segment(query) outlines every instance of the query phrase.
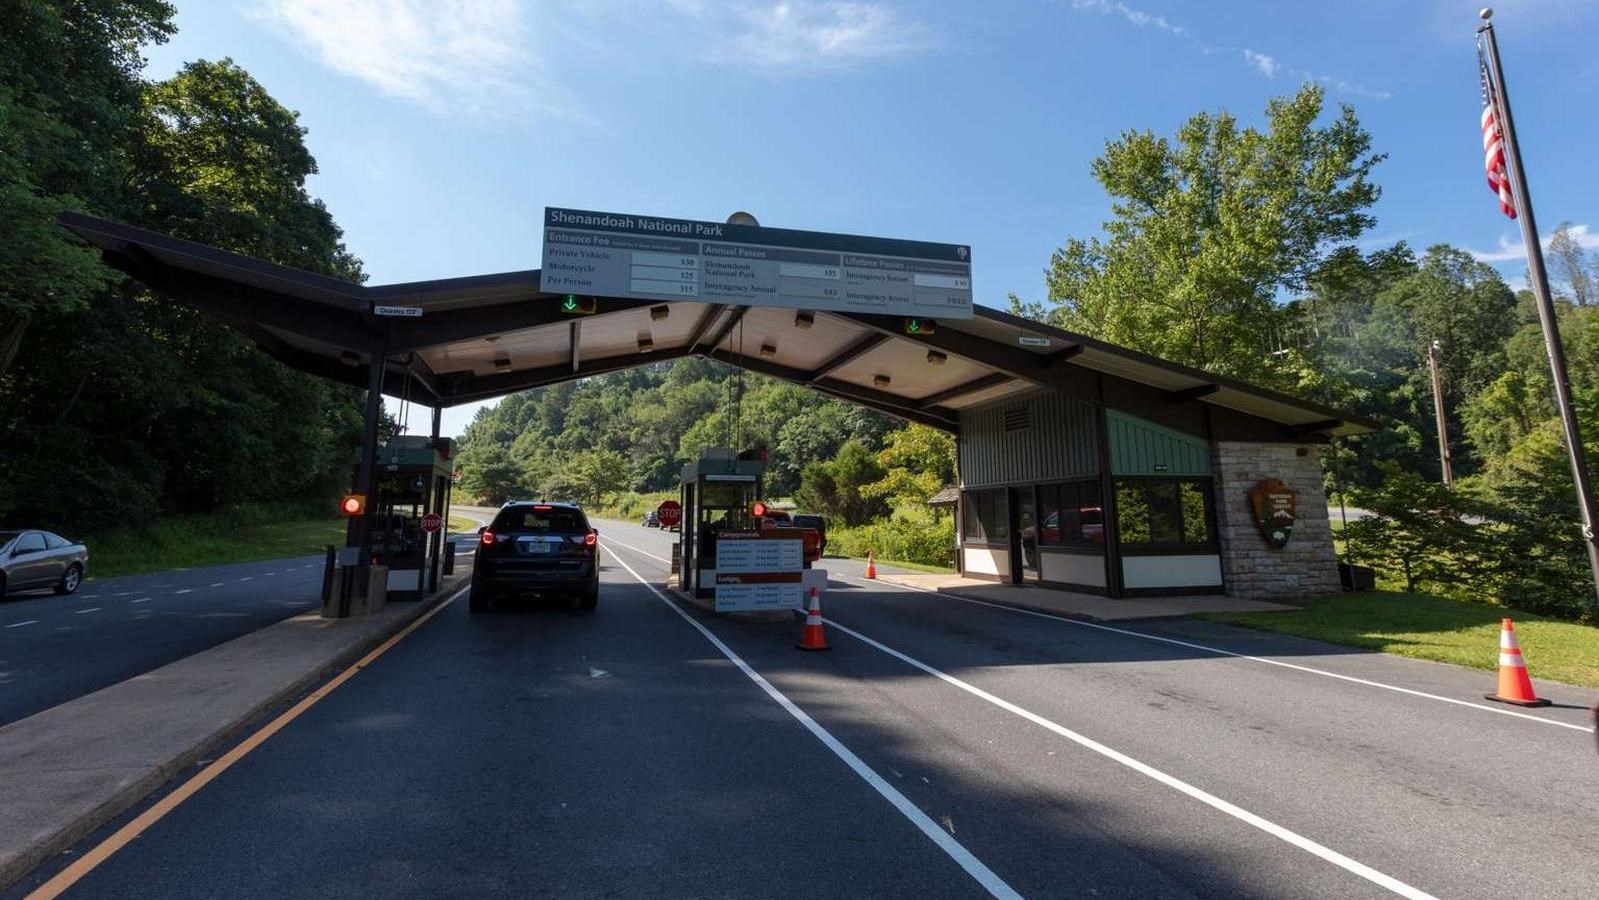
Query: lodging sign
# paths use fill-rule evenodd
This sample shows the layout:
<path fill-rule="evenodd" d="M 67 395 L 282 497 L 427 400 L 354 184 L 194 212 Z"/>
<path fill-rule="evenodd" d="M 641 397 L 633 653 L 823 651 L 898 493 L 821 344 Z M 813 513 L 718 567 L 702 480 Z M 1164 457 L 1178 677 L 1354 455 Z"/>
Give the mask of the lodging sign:
<path fill-rule="evenodd" d="M 676 300 L 958 319 L 973 317 L 969 246 L 554 208 L 545 208 L 541 288 L 549 293 L 655 300 Z"/>
<path fill-rule="evenodd" d="M 751 533 L 723 533 L 716 542 L 715 612 L 731 612 L 798 609 L 802 599 L 803 545 L 798 536 Z"/>

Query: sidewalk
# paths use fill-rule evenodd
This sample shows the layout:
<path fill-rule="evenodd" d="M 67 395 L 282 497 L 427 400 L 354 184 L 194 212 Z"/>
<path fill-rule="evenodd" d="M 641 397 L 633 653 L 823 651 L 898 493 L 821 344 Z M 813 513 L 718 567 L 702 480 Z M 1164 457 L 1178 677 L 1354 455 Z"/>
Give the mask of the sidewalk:
<path fill-rule="evenodd" d="M 469 574 L 459 572 L 442 580 L 441 591 L 421 601 L 395 601 L 370 618 L 327 620 L 314 613 L 300 615 L 0 728 L 0 839 L 0 891 L 143 799 L 146 795 L 242 733 L 261 716 L 357 659 L 462 589 Z"/>
<path fill-rule="evenodd" d="M 949 574 L 930 574 L 877 565 L 879 582 L 1070 617 L 1099 621 L 1109 621 L 1182 616 L 1199 613 L 1288 611 L 1298 608 L 1286 604 L 1249 600 L 1218 595 L 1130 598 L 1115 599 L 1097 595 L 1028 585 L 1001 584 Z M 850 577 L 861 578 L 859 561 L 827 559 L 826 566 Z"/>

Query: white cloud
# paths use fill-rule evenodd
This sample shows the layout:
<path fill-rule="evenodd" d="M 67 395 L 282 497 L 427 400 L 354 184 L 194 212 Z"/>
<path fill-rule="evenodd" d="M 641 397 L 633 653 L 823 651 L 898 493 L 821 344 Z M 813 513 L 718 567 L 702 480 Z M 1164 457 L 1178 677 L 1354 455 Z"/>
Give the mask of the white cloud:
<path fill-rule="evenodd" d="M 1472 256 L 1479 261 L 1488 263 L 1524 260 L 1526 256 L 1526 246 L 1524 241 L 1511 239 L 1502 234 L 1498 239 L 1498 248 L 1490 251 L 1468 249 Z M 1578 224 L 1570 226 L 1570 234 L 1578 246 L 1586 250 L 1599 250 L 1599 234 L 1591 233 L 1588 224 Z M 1552 240 L 1552 234 L 1545 234 L 1540 239 L 1540 245 L 1547 251 Z"/>
<path fill-rule="evenodd" d="M 516 0 L 266 0 L 256 15 L 299 44 L 305 52 L 332 70 L 365 82 L 387 95 L 419 103 L 435 112 L 460 111 L 479 113 L 498 110 L 535 108 L 548 112 L 563 112 L 567 105 L 560 89 L 542 76 L 527 49 L 527 29 L 522 5 Z"/>
<path fill-rule="evenodd" d="M 1136 27 L 1157 29 L 1196 46 L 1205 54 L 1222 53 L 1234 53 L 1232 49 L 1211 45 L 1180 24 L 1175 23 L 1163 16 L 1128 6 L 1119 0 L 1070 0 L 1074 10 L 1119 17 Z M 1302 81 L 1313 81 L 1324 85 L 1333 91 L 1378 100 L 1388 100 L 1392 95 L 1388 90 L 1370 88 L 1361 84 L 1288 66 L 1275 56 L 1247 48 L 1241 48 L 1241 57 L 1247 64 L 1270 79 L 1282 72 Z"/>
<path fill-rule="evenodd" d="M 1269 78 L 1274 78 L 1282 65 L 1272 56 L 1256 52 L 1246 48 L 1243 51 L 1243 56 L 1249 63 Z"/>
<path fill-rule="evenodd" d="M 921 23 L 907 20 L 889 6 L 875 3 L 847 2 L 808 3 L 791 0 L 752 8 L 736 8 L 730 4 L 698 4 L 700 22 L 723 31 L 722 40 L 708 42 L 707 46 L 716 48 L 709 57 L 715 62 L 750 65 L 769 73 L 803 73 L 850 67 L 861 62 L 905 56 L 930 46 L 928 31 Z"/>
<path fill-rule="evenodd" d="M 596 50 L 614 45 L 614 28 L 626 24 L 656 40 L 666 32 L 675 36 L 667 45 L 707 61 L 778 75 L 819 73 L 910 54 L 932 46 L 928 28 L 884 3 L 849 0 L 788 0 L 750 5 L 729 0 L 366 0 L 261 0 L 252 16 L 271 25 L 325 67 L 368 84 L 387 95 L 417 103 L 436 112 L 505 115 L 535 111 L 586 120 L 565 85 L 540 64 L 554 45 L 570 44 Z"/>
<path fill-rule="evenodd" d="M 1091 11 L 1106 15 L 1119 16 L 1136 27 L 1157 29 L 1194 43 L 1207 52 L 1213 52 L 1214 49 L 1200 41 L 1187 29 L 1171 22 L 1163 16 L 1132 8 L 1117 0 L 1072 0 L 1073 8 L 1080 11 Z"/>

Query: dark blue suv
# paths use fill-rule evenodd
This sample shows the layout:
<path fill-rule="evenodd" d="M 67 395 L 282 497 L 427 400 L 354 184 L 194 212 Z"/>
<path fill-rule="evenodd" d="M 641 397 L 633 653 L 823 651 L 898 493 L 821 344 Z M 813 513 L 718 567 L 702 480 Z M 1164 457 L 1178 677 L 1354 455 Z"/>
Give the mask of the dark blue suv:
<path fill-rule="evenodd" d="M 491 524 L 480 530 L 471 584 L 469 607 L 474 613 L 489 610 L 497 599 L 521 594 L 564 595 L 575 609 L 592 610 L 597 606 L 599 561 L 596 532 L 589 524 L 582 510 L 574 504 L 558 503 L 513 502 L 502 507 Z"/>

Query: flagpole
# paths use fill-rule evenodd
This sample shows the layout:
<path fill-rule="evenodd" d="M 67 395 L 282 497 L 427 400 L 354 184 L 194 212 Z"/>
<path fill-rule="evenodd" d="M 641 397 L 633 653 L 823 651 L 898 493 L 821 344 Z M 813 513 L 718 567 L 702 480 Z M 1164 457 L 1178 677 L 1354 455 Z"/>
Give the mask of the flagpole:
<path fill-rule="evenodd" d="M 1491 20 L 1492 10 L 1484 8 L 1479 15 L 1485 22 L 1477 31 L 1485 36 L 1491 77 L 1495 87 L 1494 98 L 1502 131 L 1513 195 L 1527 253 L 1530 286 L 1534 294 L 1551 371 L 1556 401 L 1561 419 L 1582 518 L 1582 534 L 1594 581 L 1595 595 L 1599 598 L 1599 536 L 1594 528 L 1599 516 L 1596 512 L 1585 451 L 1571 398 L 1571 387 L 1531 201 L 1514 126 L 1494 30 Z"/>

